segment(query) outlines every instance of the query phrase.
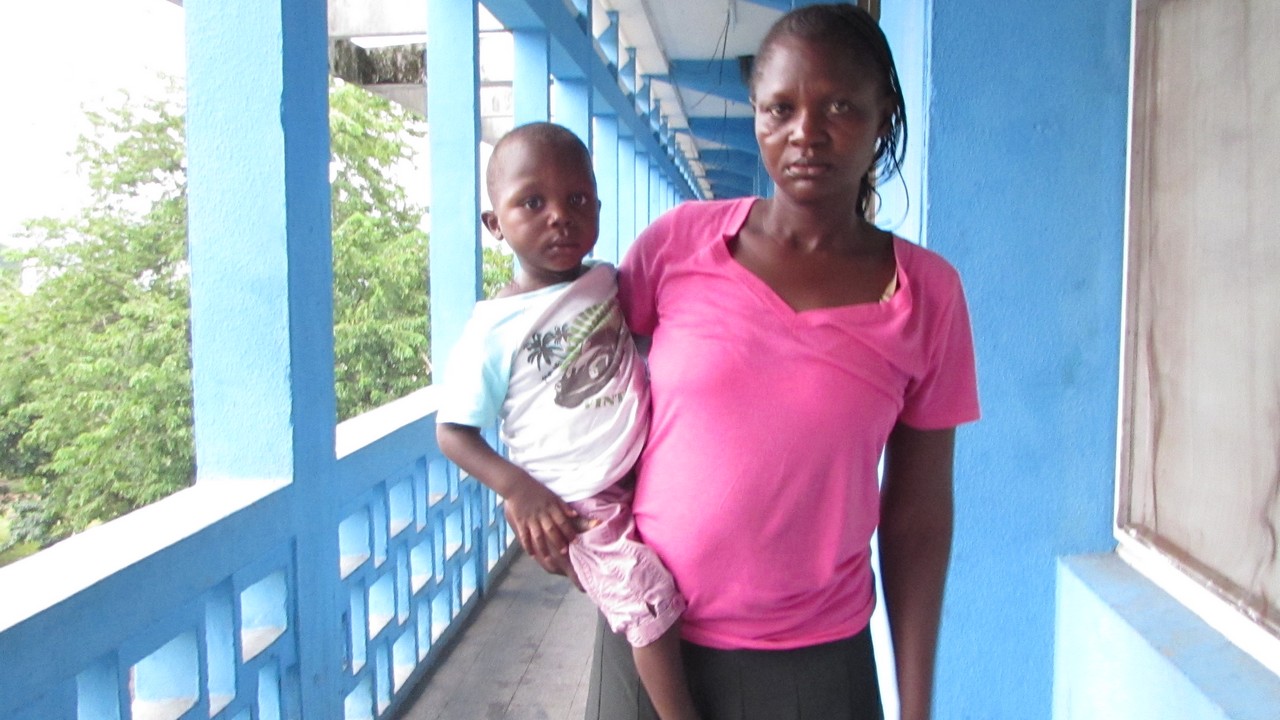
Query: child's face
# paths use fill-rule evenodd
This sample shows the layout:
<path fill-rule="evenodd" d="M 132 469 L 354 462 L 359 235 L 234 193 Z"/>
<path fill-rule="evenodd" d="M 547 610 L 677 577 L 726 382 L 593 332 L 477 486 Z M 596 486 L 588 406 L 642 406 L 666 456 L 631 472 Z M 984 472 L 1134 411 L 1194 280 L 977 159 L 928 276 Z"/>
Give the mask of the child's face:
<path fill-rule="evenodd" d="M 495 237 L 508 243 L 520 261 L 517 283 L 522 290 L 530 290 L 577 278 L 582 259 L 589 254 L 597 241 L 599 221 L 599 205 L 593 173 L 587 159 L 580 152 L 551 144 L 523 140 L 504 150 L 490 193 L 494 210 L 481 215 L 485 225 Z"/>

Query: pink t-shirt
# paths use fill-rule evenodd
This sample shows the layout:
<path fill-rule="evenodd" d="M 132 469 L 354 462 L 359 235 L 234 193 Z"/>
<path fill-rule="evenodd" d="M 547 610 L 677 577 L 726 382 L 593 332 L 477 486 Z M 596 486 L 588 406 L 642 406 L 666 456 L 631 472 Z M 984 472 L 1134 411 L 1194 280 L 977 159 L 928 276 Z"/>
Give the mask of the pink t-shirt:
<path fill-rule="evenodd" d="M 832 641 L 857 634 L 866 626 L 875 602 L 868 546 L 879 517 L 877 464 L 889 433 L 898 420 L 920 429 L 948 428 L 978 418 L 978 406 L 971 332 L 959 276 L 939 255 L 895 238 L 899 288 L 888 301 L 796 312 L 730 255 L 727 243 L 743 226 L 754 199 L 685 203 L 660 218 L 641 234 L 620 267 L 620 299 L 633 332 L 654 337 L 649 357 L 653 410 L 651 429 L 641 460 L 634 513 L 640 532 L 672 572 L 688 602 L 682 633 L 691 642 L 718 648 L 785 649 Z"/>

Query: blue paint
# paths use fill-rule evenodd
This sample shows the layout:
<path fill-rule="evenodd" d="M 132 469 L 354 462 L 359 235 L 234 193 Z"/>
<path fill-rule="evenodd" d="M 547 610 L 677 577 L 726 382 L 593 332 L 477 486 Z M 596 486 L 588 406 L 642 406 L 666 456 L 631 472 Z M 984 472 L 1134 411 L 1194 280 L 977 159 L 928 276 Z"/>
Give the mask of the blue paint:
<path fill-rule="evenodd" d="M 615 67 L 619 64 L 619 12 L 612 10 L 606 11 L 607 26 L 597 38 L 608 62 Z"/>
<path fill-rule="evenodd" d="M 636 49 L 633 47 L 625 47 L 625 53 L 626 59 L 621 64 L 618 71 L 618 75 L 626 88 L 628 93 L 634 95 L 637 88 L 636 65 Z"/>
<path fill-rule="evenodd" d="M 730 186 L 735 188 L 750 189 L 754 178 L 750 176 L 727 170 L 711 168 L 708 168 L 706 172 L 707 177 L 712 181 L 714 186 L 718 188 L 723 185 Z"/>
<path fill-rule="evenodd" d="M 635 218 L 636 196 L 635 182 L 636 148 L 632 137 L 620 135 L 618 154 L 618 237 L 624 247 L 628 247 L 641 228 L 637 227 Z"/>
<path fill-rule="evenodd" d="M 466 616 L 511 541 L 491 496 L 440 458 L 429 414 L 382 425 L 378 440 L 335 459 L 324 16 L 307 0 L 188 2 L 188 112 L 197 432 L 200 485 L 25 563 L 82 556 L 120 527 L 149 539 L 162 522 L 218 486 L 244 494 L 243 503 L 193 518 L 183 537 L 154 540 L 148 551 L 0 631 L 0 654 L 23 674 L 0 669 L 0 717 L 69 717 L 78 703 L 108 715 L 122 713 L 129 667 L 176 638 L 193 637 L 212 665 L 210 684 L 238 688 L 226 714 L 298 715 L 313 719 L 394 712 L 391 658 L 426 652 L 405 685 L 426 671 Z M 913 116 L 913 140 L 929 150 L 929 164 L 905 172 L 919 234 L 963 272 L 975 320 L 985 419 L 961 431 L 957 464 L 957 538 L 941 646 L 938 717 L 1043 717 L 1050 713 L 1056 581 L 1065 611 L 1088 612 L 1089 592 L 1054 572 L 1059 556 L 1110 549 L 1111 481 L 1114 460 L 1128 9 L 1101 0 L 1034 7 L 1002 0 L 991 6 L 885 9 L 905 45 L 896 45 Z M 433 242 L 435 352 L 445 352 L 479 290 L 475 3 L 433 0 L 433 116 L 458 120 L 433 125 L 433 157 L 450 175 L 436 182 Z M 597 113 L 617 118 L 617 240 L 623 246 L 652 216 L 691 194 L 688 171 L 661 143 L 672 139 L 621 89 L 608 66 L 595 60 L 578 72 Z M 269 578 L 286 611 L 284 635 L 249 665 L 229 655 L 224 638 L 240 629 L 242 592 Z M 546 66 L 587 57 L 588 36 L 558 1 L 494 0 L 547 39 Z M 1195 651 L 1184 657 L 1184 675 L 1211 670 L 1216 655 Z M 749 118 L 723 137 L 755 152 Z M 338 578 L 341 543 L 364 549 L 344 578 Z M 1084 683 L 1084 670 L 1070 670 L 1064 629 L 1061 683 Z M 370 610 L 393 617 L 373 638 L 367 632 Z M 596 116 L 597 147 L 607 156 L 610 131 Z M 207 715 L 212 698 L 201 697 L 194 712 Z M 1128 652 L 1128 640 L 1104 651 Z"/>
<path fill-rule="evenodd" d="M 649 224 L 651 211 L 649 195 L 650 187 L 649 171 L 650 167 L 650 157 L 648 153 L 642 152 L 635 152 L 634 179 L 634 220 L 637 231 L 643 230 Z"/>
<path fill-rule="evenodd" d="M 1093 0 L 1077 3 L 1029 3 L 1001 0 L 976 6 L 933 3 L 926 66 L 929 75 L 925 231 L 929 246 L 954 262 L 966 282 L 975 335 L 984 419 L 959 431 L 956 470 L 956 532 L 940 648 L 936 707 L 939 718 L 1020 718 L 1048 716 L 1051 704 L 1056 559 L 1065 554 L 1110 550 L 1119 366 L 1127 84 L 1128 3 Z"/>
<path fill-rule="evenodd" d="M 518 126 L 532 122 L 547 120 L 550 116 L 549 75 L 549 35 L 543 30 L 518 30 L 513 32 L 514 78 L 513 83 L 514 124 Z"/>
<path fill-rule="evenodd" d="M 739 170 L 739 174 L 753 176 L 758 155 L 731 149 L 719 149 L 710 148 L 699 150 L 699 157 L 707 167 L 731 170 L 741 168 L 744 170 Z"/>
<path fill-rule="evenodd" d="M 192 344 L 198 482 L 215 482 L 228 478 L 283 480 L 296 484 L 284 514 L 274 521 L 295 530 L 290 545 L 300 559 L 292 570 L 307 586 L 319 586 L 331 573 L 338 552 L 331 528 L 335 408 L 332 339 L 332 256 L 329 237 L 328 44 L 325 19 L 305 0 L 281 0 L 275 3 L 215 3 L 198 0 L 185 3 L 188 32 L 188 95 L 189 232 L 192 273 Z M 323 660 L 339 652 L 337 608 L 323 592 L 298 598 L 293 626 L 307 630 L 279 641 L 297 649 L 287 663 L 290 677 L 312 678 L 301 690 L 301 704 L 318 709 L 324 703 L 319 689 L 337 682 L 338 669 Z M 138 654 L 123 648 L 115 662 L 121 671 L 173 637 L 191 637 L 203 619 L 189 610 L 163 622 L 152 616 L 147 633 L 132 635 Z M 164 592 L 181 587 L 171 568 L 159 580 L 133 586 L 153 588 L 148 601 L 164 609 Z M 179 550 L 168 562 L 189 562 L 191 558 Z M 247 536 L 231 542 L 231 547 L 251 547 Z M 123 618 L 116 615 L 113 632 L 125 632 Z"/>
<path fill-rule="evenodd" d="M 620 257 L 619 200 L 619 153 L 618 124 L 615 116 L 602 115 L 595 117 L 593 155 L 599 198 L 601 203 L 599 236 L 594 255 L 616 265 Z"/>
<path fill-rule="evenodd" d="M 192 267 L 192 332 L 196 451 L 201 478 L 292 478 L 294 470 L 295 418 L 307 424 L 297 430 L 323 433 L 333 414 L 332 356 L 291 357 L 295 342 L 331 332 L 331 255 L 328 243 L 329 225 L 327 123 L 306 117 L 327 106 L 326 38 L 320 22 L 320 81 L 285 85 L 283 72 L 307 67 L 305 56 L 316 51 L 307 44 L 315 23 L 282 28 L 282 3 L 213 8 L 198 0 L 186 6 L 189 32 L 187 147 L 189 162 L 189 250 Z M 289 294 L 290 286 L 324 289 L 311 297 Z M 224 81 L 230 72 L 245 79 L 244 88 Z M 297 42 L 285 49 L 286 38 Z"/>
<path fill-rule="evenodd" d="M 882 201 L 876 212 L 876 224 L 910 240 L 928 245 L 924 233 L 924 209 L 927 205 L 925 177 L 925 140 L 929 130 L 928 81 L 930 3 L 884 3 L 881 7 L 880 25 L 890 42 L 905 102 L 908 129 L 905 156 L 897 176 L 880 183 L 878 190 Z"/>
<path fill-rule="evenodd" d="M 640 85 L 635 94 L 636 106 L 643 115 L 648 116 L 652 108 L 652 93 L 651 76 L 644 75 L 639 78 Z"/>
<path fill-rule="evenodd" d="M 1229 642 L 1204 622 L 1114 555 L 1074 556 L 1058 563 L 1058 644 L 1055 654 L 1055 693 L 1053 709 L 1054 720 L 1095 720 L 1099 718 L 1123 718 L 1127 720 L 1165 720 L 1169 718 L 1195 718 L 1199 720 L 1274 720 L 1280 710 L 1280 679 Z"/>
<path fill-rule="evenodd" d="M 707 118 L 691 117 L 688 122 L 696 135 L 707 138 L 734 150 L 758 156 L 758 147 L 754 131 L 754 120 L 750 118 Z"/>
<path fill-rule="evenodd" d="M 155 684 L 156 697 L 195 692 L 192 717 L 388 717 L 441 655 L 508 554 L 512 539 L 493 495 L 446 462 L 435 443 L 430 389 L 335 427 L 329 222 L 326 17 L 310 0 L 188 0 L 188 142 L 197 446 L 200 478 L 198 485 L 1 570 L 33 607 L 0 606 L 0 657 L 23 672 L 0 672 L 0 718 L 124 717 L 132 667 L 143 662 L 143 685 Z M 445 353 L 479 292 L 476 3 L 429 0 L 434 58 L 430 107 L 436 194 L 432 249 L 433 348 Z M 579 74 L 601 113 L 617 118 L 618 240 L 626 239 L 680 197 L 692 196 L 688 169 L 668 147 L 670 132 L 655 133 L 604 63 L 594 61 Z M 493 0 L 558 44 L 578 43 L 562 57 L 582 58 L 588 36 L 559 0 Z M 259 651 L 247 661 L 239 652 L 248 636 L 258 637 Z M 406 657 L 417 662 L 404 676 Z"/>
<path fill-rule="evenodd" d="M 581 138 L 588 148 L 592 147 L 592 94 L 588 83 L 579 79 L 567 79 L 557 76 L 552 86 L 552 120 L 568 128 Z"/>
<path fill-rule="evenodd" d="M 637 115 L 637 103 L 648 103 L 648 91 L 644 87 L 631 98 L 619 87 L 618 76 L 609 64 L 602 62 L 596 48 L 596 40 L 582 24 L 583 15 L 569 11 L 563 2 L 556 0 L 490 0 L 485 6 L 505 27 L 515 30 L 533 29 L 547 33 L 550 39 L 550 73 L 559 81 L 586 80 L 591 109 L 610 108 L 596 112 L 617 114 L 621 134 L 631 136 L 641 149 L 656 157 L 663 173 L 674 179 L 680 177 L 680 170 L 667 155 L 644 114 Z M 625 81 L 631 57 L 620 72 Z M 591 131 L 588 119 L 585 123 L 586 130 L 579 133 L 585 137 Z M 650 110 L 647 104 L 639 109 L 646 114 Z M 694 192 L 686 186 L 689 195 Z"/>
<path fill-rule="evenodd" d="M 433 370 L 439 373 L 469 314 L 461 308 L 470 308 L 481 293 L 481 259 L 479 247 L 479 142 L 480 138 L 478 13 L 475 0 L 429 0 L 428 26 L 432 28 L 428 67 L 428 117 L 432 119 L 429 136 L 432 165 L 432 207 L 445 210 L 432 213 L 430 250 L 431 344 Z"/>
<path fill-rule="evenodd" d="M 659 78 L 676 84 L 685 89 L 745 104 L 749 103 L 749 90 L 743 80 L 738 58 L 715 60 L 686 60 L 672 59 L 669 64 L 670 77 Z"/>

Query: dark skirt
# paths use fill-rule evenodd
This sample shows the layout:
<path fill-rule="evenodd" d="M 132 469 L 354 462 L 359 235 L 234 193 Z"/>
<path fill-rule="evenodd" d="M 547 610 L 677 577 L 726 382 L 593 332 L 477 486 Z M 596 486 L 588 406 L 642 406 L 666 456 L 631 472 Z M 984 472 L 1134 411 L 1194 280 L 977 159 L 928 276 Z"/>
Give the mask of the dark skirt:
<path fill-rule="evenodd" d="M 683 642 L 685 670 L 695 703 L 702 720 L 884 720 L 869 629 L 851 638 L 796 650 L 718 650 Z M 614 635 L 601 620 L 597 627 L 586 720 L 658 720 L 634 668 L 630 646 L 622 636 Z"/>

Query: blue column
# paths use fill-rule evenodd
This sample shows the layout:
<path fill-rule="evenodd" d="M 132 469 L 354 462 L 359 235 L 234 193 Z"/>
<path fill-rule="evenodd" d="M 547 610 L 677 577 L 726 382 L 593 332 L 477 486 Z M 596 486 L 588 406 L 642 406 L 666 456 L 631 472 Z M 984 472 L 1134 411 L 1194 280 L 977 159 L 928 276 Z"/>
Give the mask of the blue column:
<path fill-rule="evenodd" d="M 649 175 L 650 185 L 650 199 L 649 218 L 651 222 L 663 212 L 663 177 L 657 166 L 651 166 Z"/>
<path fill-rule="evenodd" d="M 558 123 L 570 129 L 584 141 L 588 147 L 592 147 L 592 103 L 590 87 L 585 79 L 556 77 L 552 87 L 552 99 L 553 119 Z"/>
<path fill-rule="evenodd" d="M 518 30 L 513 32 L 515 74 L 513 86 L 514 102 L 514 122 L 516 126 L 532 122 L 547 120 L 550 116 L 549 75 L 549 36 L 545 31 L 531 30 Z"/>
<path fill-rule="evenodd" d="M 635 154 L 635 165 L 634 170 L 635 226 L 638 231 L 646 227 L 652 218 L 649 216 L 650 208 L 649 194 L 650 188 L 650 167 L 649 154 L 638 150 Z"/>
<path fill-rule="evenodd" d="M 878 190 L 882 200 L 876 219 L 877 224 L 908 239 L 926 244 L 923 221 L 925 202 L 925 140 L 929 119 L 928 106 L 927 61 L 929 12 L 925 3 L 881 3 L 880 24 L 890 42 L 906 104 L 909 131 L 904 162 L 898 177 L 881 184 Z"/>
<path fill-rule="evenodd" d="M 606 16 L 608 23 L 605 29 L 597 38 L 608 62 L 616 68 L 619 63 L 619 11 L 606 11 Z"/>
<path fill-rule="evenodd" d="M 600 235 L 594 255 L 616 264 L 620 257 L 619 209 L 619 150 L 617 117 L 609 115 L 595 117 L 593 152 L 599 196 L 601 202 L 600 223 Z"/>
<path fill-rule="evenodd" d="M 197 451 L 202 480 L 226 478 L 292 478 L 297 451 L 322 433 L 331 454 L 335 408 L 332 345 L 332 274 L 328 172 L 327 70 L 325 26 L 300 9 L 303 0 L 221 3 L 192 0 L 186 3 L 189 55 L 187 128 L 189 253 L 192 266 L 192 349 Z M 282 12 L 296 15 L 296 23 L 282 27 Z"/>
<path fill-rule="evenodd" d="M 637 87 L 636 68 L 636 48 L 629 46 L 624 48 L 623 54 L 625 58 L 620 62 L 618 74 L 621 81 L 628 92 L 634 93 Z"/>
<path fill-rule="evenodd" d="M 196 446 L 200 483 L 242 478 L 290 479 L 289 515 L 278 519 L 296 530 L 294 560 L 298 591 L 295 602 L 298 643 L 298 677 L 283 678 L 285 694 L 298 696 L 303 717 L 334 720 L 341 705 L 342 599 L 338 597 L 334 431 L 335 407 L 332 331 L 332 264 L 328 170 L 328 49 L 325 15 L 307 0 L 187 0 L 187 141 L 192 302 L 192 343 Z"/>
<path fill-rule="evenodd" d="M 1096 0 L 1067 3 L 1027 3 L 1016 0 L 995 0 L 977 5 L 933 4 L 929 26 L 926 225 L 929 246 L 952 261 L 965 281 L 973 322 L 984 418 L 957 437 L 955 542 L 943 618 L 935 709 L 938 718 L 1048 718 L 1052 713 L 1056 559 L 1064 555 L 1112 550 L 1113 480 L 1115 476 L 1124 223 L 1130 4 Z"/>
<path fill-rule="evenodd" d="M 431 346 L 433 370 L 440 371 L 468 316 L 469 310 L 481 293 L 481 258 L 479 242 L 479 146 L 480 138 L 478 36 L 478 13 L 476 0 L 428 0 L 428 26 L 432 29 L 428 53 L 428 109 L 432 181 L 430 262 Z M 444 59 L 431 63 L 431 57 Z"/>
<path fill-rule="evenodd" d="M 636 156 L 634 139 L 629 136 L 620 136 L 618 146 L 618 234 L 621 254 L 625 256 L 626 249 L 630 246 L 638 232 L 636 224 L 636 195 L 635 170 Z"/>

